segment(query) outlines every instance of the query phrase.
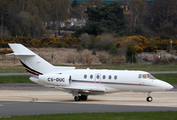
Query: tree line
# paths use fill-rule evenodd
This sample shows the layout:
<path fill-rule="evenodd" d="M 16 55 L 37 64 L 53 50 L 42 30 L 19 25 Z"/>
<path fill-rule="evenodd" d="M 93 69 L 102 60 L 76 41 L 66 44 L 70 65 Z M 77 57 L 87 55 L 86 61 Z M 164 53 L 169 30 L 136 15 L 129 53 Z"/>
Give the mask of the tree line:
<path fill-rule="evenodd" d="M 101 6 L 99 5 L 96 7 L 89 6 L 85 12 L 87 14 L 88 20 L 85 26 L 74 33 L 75 36 L 79 36 L 81 34 L 85 32 L 89 34 L 95 35 L 99 35 L 103 33 L 108 33 L 112 34 L 117 37 L 118 36 L 123 36 L 142 35 L 149 38 L 154 37 L 159 37 L 162 39 L 176 39 L 177 37 L 177 5 L 177 1 L 175 0 L 154 0 L 150 3 L 149 3 L 145 0 L 121 0 L 119 3 L 115 2 Z"/>
<path fill-rule="evenodd" d="M 144 36 L 147 38 L 151 38 L 158 37 L 161 39 L 177 39 L 177 0 L 153 0 L 153 2 L 149 4 L 144 0 L 122 0 L 119 2 L 113 2 L 109 4 L 103 5 L 103 0 L 89 0 L 85 3 L 78 4 L 76 0 L 70 1 L 72 0 L 0 0 L 0 35 L 8 36 L 8 37 L 12 36 L 16 37 L 21 36 L 36 38 L 41 38 L 45 34 L 50 34 L 45 28 L 49 28 L 55 31 L 55 35 L 60 34 L 60 26 L 52 25 L 50 24 L 51 22 L 60 24 L 60 22 L 68 19 L 69 18 L 78 18 L 84 26 L 80 28 L 76 27 L 75 31 L 72 36 L 79 38 L 82 34 L 86 33 L 89 35 L 98 36 L 105 33 L 111 34 L 114 38 L 118 37 L 140 35 Z M 45 23 L 49 23 L 47 27 L 45 27 Z M 130 10 L 126 11 L 126 6 Z"/>
<path fill-rule="evenodd" d="M 0 0 L 0 35 L 11 36 L 26 36 L 35 38 L 40 37 L 44 34 L 48 33 L 47 32 L 45 27 L 45 23 L 47 22 L 54 21 L 59 21 L 64 20 L 68 18 L 68 11 L 70 4 L 71 0 Z"/>

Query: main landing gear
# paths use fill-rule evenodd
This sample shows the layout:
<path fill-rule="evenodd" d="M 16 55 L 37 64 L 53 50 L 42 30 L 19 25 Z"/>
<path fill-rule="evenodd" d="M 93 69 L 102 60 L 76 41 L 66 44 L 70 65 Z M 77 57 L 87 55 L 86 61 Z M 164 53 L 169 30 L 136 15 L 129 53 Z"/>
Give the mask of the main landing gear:
<path fill-rule="evenodd" d="M 148 92 L 148 97 L 146 98 L 147 102 L 152 102 L 153 98 L 150 96 L 150 92 Z"/>
<path fill-rule="evenodd" d="M 82 95 L 80 96 L 76 96 L 75 95 L 74 100 L 77 101 L 83 100 L 83 101 L 87 100 L 87 95 Z"/>

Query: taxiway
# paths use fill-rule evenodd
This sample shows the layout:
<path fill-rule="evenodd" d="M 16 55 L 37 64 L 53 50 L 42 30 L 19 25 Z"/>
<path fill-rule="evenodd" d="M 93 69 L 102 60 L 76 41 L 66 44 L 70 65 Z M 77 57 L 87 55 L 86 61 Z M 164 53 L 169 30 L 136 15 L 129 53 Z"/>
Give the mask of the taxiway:
<path fill-rule="evenodd" d="M 110 94 L 102 96 L 89 96 L 87 101 L 74 101 L 73 96 L 69 94 L 55 90 L 44 91 L 42 90 L 0 90 L 0 117 L 5 116 L 20 115 L 28 115 L 51 114 L 61 113 L 90 112 L 126 112 L 131 111 L 129 112 L 135 111 L 139 112 L 140 111 L 177 111 L 177 91 L 157 92 L 152 93 L 151 96 L 153 97 L 153 101 L 151 102 L 146 102 L 146 100 L 147 94 L 141 93 L 135 93 L 131 92 L 123 93 L 118 93 Z"/>

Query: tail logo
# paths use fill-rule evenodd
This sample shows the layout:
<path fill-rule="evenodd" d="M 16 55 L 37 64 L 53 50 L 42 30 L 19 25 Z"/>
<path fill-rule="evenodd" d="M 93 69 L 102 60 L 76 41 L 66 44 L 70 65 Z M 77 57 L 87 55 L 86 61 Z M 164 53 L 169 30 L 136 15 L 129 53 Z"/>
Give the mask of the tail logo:
<path fill-rule="evenodd" d="M 32 69 L 32 68 L 29 67 L 20 60 L 20 61 L 25 68 L 28 73 L 38 76 L 40 75 L 44 75 L 43 74 L 37 71 Z"/>

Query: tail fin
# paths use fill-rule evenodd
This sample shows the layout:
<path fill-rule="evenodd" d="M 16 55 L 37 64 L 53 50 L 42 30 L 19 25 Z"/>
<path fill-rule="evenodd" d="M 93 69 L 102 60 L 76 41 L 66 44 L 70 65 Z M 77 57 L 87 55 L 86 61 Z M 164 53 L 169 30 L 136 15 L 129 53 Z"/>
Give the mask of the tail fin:
<path fill-rule="evenodd" d="M 12 55 L 16 55 L 20 60 L 23 65 L 30 74 L 38 76 L 44 74 L 52 72 L 56 72 L 56 70 L 60 70 L 60 72 L 63 68 L 65 69 L 67 68 L 61 67 L 56 67 L 52 65 L 46 61 L 30 50 L 21 44 L 17 44 L 9 43 L 9 45 L 14 52 L 14 53 L 10 54 Z"/>

